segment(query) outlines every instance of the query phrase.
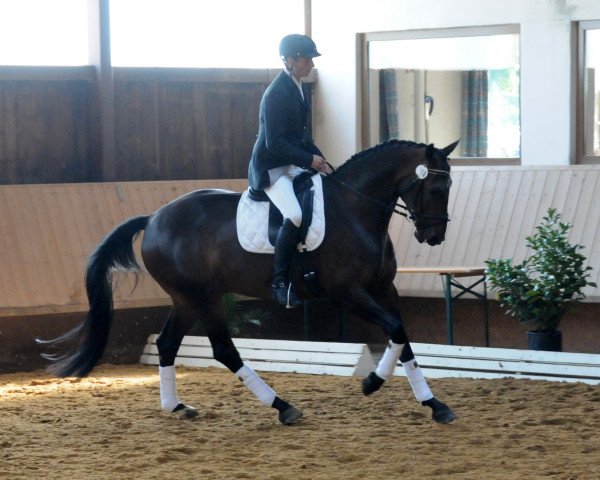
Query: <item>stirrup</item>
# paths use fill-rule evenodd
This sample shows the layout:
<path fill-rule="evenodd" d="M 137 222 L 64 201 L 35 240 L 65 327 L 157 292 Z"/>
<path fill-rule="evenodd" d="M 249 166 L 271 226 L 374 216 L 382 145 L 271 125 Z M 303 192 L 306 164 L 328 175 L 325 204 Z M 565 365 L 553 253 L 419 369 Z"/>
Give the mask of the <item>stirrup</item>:
<path fill-rule="evenodd" d="M 291 309 L 302 305 L 302 301 L 298 298 L 293 290 L 291 282 L 290 283 L 284 282 L 272 285 L 272 294 L 274 299 L 280 304 L 284 306 L 288 309 Z"/>

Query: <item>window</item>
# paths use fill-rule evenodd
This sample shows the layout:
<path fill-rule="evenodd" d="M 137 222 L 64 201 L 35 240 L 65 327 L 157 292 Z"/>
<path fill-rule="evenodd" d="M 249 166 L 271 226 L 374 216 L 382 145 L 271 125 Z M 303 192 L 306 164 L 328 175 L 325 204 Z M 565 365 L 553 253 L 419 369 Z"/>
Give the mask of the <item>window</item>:
<path fill-rule="evenodd" d="M 578 44 L 579 52 L 578 107 L 578 126 L 577 130 L 578 142 L 578 163 L 600 163 L 600 21 L 593 21 L 579 22 L 579 40 Z"/>
<path fill-rule="evenodd" d="M 88 38 L 88 19 L 87 2 L 80 0 L 1 0 L 0 5 L 0 65 L 61 66 L 89 65 Z"/>
<path fill-rule="evenodd" d="M 518 27 L 510 26 L 449 29 L 440 30 L 372 33 L 363 35 L 363 52 L 363 143 L 365 148 L 392 138 L 400 138 L 443 146 L 462 138 L 453 156 L 462 158 L 466 164 L 482 163 L 503 164 L 518 163 L 520 154 L 520 71 Z"/>
<path fill-rule="evenodd" d="M 112 66 L 163 67 L 273 68 L 281 67 L 278 55 L 278 44 L 283 36 L 290 33 L 305 33 L 304 0 L 258 0 L 251 2 L 244 0 L 222 0 L 209 2 L 194 0 L 110 0 L 111 39 Z"/>

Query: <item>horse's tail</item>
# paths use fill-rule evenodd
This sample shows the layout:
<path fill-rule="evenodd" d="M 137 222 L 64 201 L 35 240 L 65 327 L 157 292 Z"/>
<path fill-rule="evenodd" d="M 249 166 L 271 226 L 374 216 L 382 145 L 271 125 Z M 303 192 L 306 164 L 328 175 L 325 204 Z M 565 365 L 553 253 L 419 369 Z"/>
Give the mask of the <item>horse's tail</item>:
<path fill-rule="evenodd" d="M 113 315 L 112 269 L 134 270 L 137 274 L 140 270 L 133 251 L 133 241 L 139 232 L 146 228 L 149 216 L 139 216 L 130 219 L 114 229 L 100 244 L 89 260 L 85 276 L 85 283 L 89 306 L 89 312 L 83 322 L 72 330 L 53 340 L 39 340 L 37 342 L 55 347 L 61 347 L 68 342 L 77 341 L 66 352 L 54 354 L 43 354 L 45 358 L 53 362 L 49 369 L 59 377 L 76 376 L 82 377 L 87 375 L 101 358 L 107 343 Z"/>

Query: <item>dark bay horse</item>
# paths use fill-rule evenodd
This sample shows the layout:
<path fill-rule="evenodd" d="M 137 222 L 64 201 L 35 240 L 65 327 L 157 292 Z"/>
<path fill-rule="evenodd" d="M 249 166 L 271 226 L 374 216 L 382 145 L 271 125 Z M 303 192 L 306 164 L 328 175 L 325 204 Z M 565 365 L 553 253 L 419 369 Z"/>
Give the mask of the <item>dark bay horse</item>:
<path fill-rule="evenodd" d="M 112 319 L 112 269 L 139 270 L 132 248 L 133 239 L 141 230 L 145 230 L 141 248 L 144 264 L 149 273 L 172 298 L 172 310 L 157 340 L 160 363 L 161 406 L 166 410 L 188 418 L 198 414 L 195 409 L 180 402 L 176 394 L 174 362 L 183 337 L 191 325 L 200 318 L 211 342 L 214 358 L 236 374 L 261 402 L 278 410 L 280 421 L 285 424 L 295 423 L 303 414 L 283 400 L 251 369 L 245 365 L 233 343 L 225 319 L 222 297 L 229 292 L 257 298 L 270 298 L 272 255 L 249 253 L 241 248 L 236 233 L 236 209 L 241 195 L 227 190 L 197 190 L 177 198 L 150 215 L 131 218 L 113 230 L 102 242 L 90 258 L 86 273 L 86 288 L 90 307 L 87 317 L 78 327 L 56 339 L 45 342 L 56 347 L 67 347 L 63 353 L 47 356 L 55 362 L 51 368 L 59 376 L 85 376 L 95 367 L 106 346 Z M 311 253 L 311 263 L 318 273 L 322 293 L 335 303 L 344 302 L 349 309 L 383 329 L 390 342 L 376 370 L 363 380 L 363 391 L 366 396 L 379 389 L 401 360 L 417 400 L 431 408 L 433 420 L 446 424 L 454 419 L 453 410 L 433 396 L 415 360 L 401 320 L 399 298 L 393 283 L 397 262 L 387 229 L 399 197 L 404 202 L 408 217 L 414 222 L 416 239 L 433 246 L 443 242 L 448 219 L 447 208 L 451 182 L 448 158 L 458 141 L 442 149 L 406 141 L 390 141 L 357 154 L 323 180 L 327 230 L 322 245 Z M 311 293 L 296 271 L 293 280 L 300 298 L 311 298 Z"/>

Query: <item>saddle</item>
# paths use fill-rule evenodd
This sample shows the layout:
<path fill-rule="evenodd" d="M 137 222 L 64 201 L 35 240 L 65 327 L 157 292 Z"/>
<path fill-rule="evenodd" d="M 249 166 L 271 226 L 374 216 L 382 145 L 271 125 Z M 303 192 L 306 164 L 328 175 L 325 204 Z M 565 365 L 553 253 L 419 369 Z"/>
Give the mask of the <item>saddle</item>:
<path fill-rule="evenodd" d="M 264 192 L 250 188 L 243 193 L 239 203 L 236 218 L 238 238 L 242 247 L 246 250 L 255 253 L 273 253 L 277 234 L 283 222 L 283 217 Z M 294 189 L 303 213 L 299 234 L 298 251 L 312 251 L 320 245 L 324 237 L 325 227 L 324 207 L 321 176 L 310 172 L 304 172 L 294 178 Z"/>

